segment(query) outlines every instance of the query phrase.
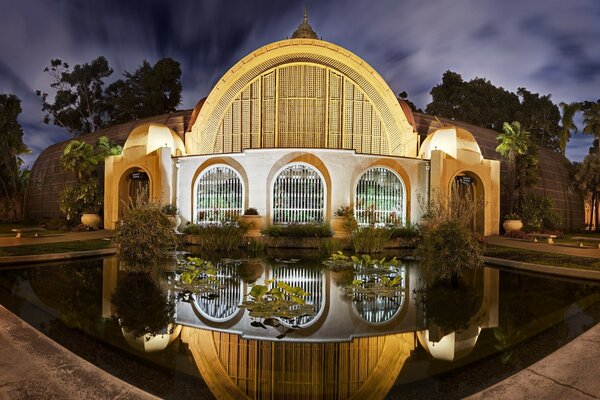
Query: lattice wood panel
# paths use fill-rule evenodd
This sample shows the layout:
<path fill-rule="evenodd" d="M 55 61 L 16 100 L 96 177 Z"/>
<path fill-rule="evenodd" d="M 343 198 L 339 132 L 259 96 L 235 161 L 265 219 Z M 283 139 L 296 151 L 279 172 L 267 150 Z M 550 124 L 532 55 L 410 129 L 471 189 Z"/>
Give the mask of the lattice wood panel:
<path fill-rule="evenodd" d="M 373 104 L 359 86 L 347 77 L 334 70 L 316 64 L 294 63 L 278 67 L 264 73 L 242 89 L 227 109 L 217 134 L 214 153 L 240 152 L 248 148 L 268 148 L 281 147 L 351 149 L 367 154 L 390 154 L 386 131 L 380 117 Z"/>

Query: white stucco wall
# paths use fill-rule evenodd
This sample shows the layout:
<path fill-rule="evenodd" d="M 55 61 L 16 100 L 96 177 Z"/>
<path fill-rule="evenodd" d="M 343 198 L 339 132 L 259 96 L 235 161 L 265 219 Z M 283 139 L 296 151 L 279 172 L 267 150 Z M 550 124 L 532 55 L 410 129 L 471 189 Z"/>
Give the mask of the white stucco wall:
<path fill-rule="evenodd" d="M 407 189 L 407 221 L 417 222 L 422 212 L 417 196 L 426 196 L 427 188 L 426 167 L 427 161 L 419 159 L 357 154 L 352 150 L 308 149 L 283 149 L 249 149 L 242 153 L 228 154 L 188 156 L 173 158 L 173 163 L 179 162 L 178 175 L 174 180 L 178 183 L 178 189 L 171 187 L 172 195 L 176 200 L 184 224 L 189 221 L 193 223 L 194 193 L 195 181 L 201 171 L 213 164 L 228 164 L 239 172 L 245 179 L 246 190 L 244 208 L 253 207 L 271 223 L 271 195 L 273 180 L 277 172 L 284 166 L 293 162 L 304 162 L 317 167 L 325 177 L 327 187 L 326 220 L 330 219 L 336 209 L 340 206 L 353 206 L 355 186 L 362 172 L 371 167 L 378 166 L 387 167 L 397 172 L 402 178 Z"/>

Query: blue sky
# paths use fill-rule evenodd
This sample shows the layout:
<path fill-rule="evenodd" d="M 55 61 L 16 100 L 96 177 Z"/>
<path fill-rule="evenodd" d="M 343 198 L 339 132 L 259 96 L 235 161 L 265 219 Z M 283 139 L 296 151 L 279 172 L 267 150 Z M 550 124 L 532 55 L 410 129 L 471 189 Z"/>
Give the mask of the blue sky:
<path fill-rule="evenodd" d="M 370 63 L 384 78 L 395 93 L 407 91 L 411 100 L 423 109 L 430 100 L 429 90 L 441 80 L 442 73 L 449 69 L 459 73 L 467 80 L 477 76 L 489 79 L 496 85 L 514 91 L 518 86 L 542 94 L 551 94 L 554 103 L 587 100 L 595 101 L 600 98 L 600 0 L 503 0 L 372 0 L 368 1 L 308 1 L 310 23 L 320 36 L 352 51 Z M 98 1 L 72 0 L 0 0 L 0 93 L 16 93 L 22 99 L 24 112 L 20 119 L 25 131 L 25 142 L 34 152 L 25 158 L 29 164 L 47 145 L 70 138 L 68 134 L 56 127 L 43 124 L 40 100 L 35 94 L 36 89 L 49 91 L 49 77 L 42 71 L 52 58 L 60 58 L 72 65 L 89 61 L 101 55 L 105 56 L 115 71 L 111 78 L 117 80 L 124 70 L 133 71 L 145 59 L 153 63 L 164 57 L 172 57 L 182 64 L 183 99 L 180 109 L 192 108 L 199 99 L 207 95 L 217 80 L 244 55 L 265 44 L 290 36 L 301 21 L 304 1 L 161 1 L 157 0 L 135 1 L 118 0 Z M 575 135 L 567 147 L 567 157 L 577 162 L 584 157 L 591 143 L 590 136 Z"/>

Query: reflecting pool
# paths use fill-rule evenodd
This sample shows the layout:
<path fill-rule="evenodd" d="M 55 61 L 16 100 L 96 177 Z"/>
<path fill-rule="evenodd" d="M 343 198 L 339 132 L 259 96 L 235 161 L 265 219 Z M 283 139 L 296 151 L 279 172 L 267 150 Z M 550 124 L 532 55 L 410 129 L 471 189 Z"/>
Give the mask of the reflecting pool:
<path fill-rule="evenodd" d="M 109 372 L 159 396 L 167 398 L 186 396 L 228 398 L 344 399 L 349 398 L 458 398 L 472 393 L 536 361 L 600 321 L 600 287 L 594 283 L 563 280 L 488 268 L 464 276 L 460 288 L 450 288 L 434 283 L 414 262 L 404 261 L 381 268 L 354 264 L 338 269 L 324 264 L 322 259 L 298 258 L 217 259 L 199 269 L 188 269 L 176 260 L 147 274 L 128 270 L 112 258 L 0 270 L 0 302 L 45 334 Z M 268 297 L 270 292 L 278 308 L 253 309 L 241 306 L 251 298 L 260 302 Z"/>

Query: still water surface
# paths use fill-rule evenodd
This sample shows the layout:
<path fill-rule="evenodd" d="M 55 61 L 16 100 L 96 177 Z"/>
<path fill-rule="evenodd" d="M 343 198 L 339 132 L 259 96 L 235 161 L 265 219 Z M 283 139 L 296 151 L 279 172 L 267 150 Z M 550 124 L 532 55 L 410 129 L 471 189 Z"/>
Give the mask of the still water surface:
<path fill-rule="evenodd" d="M 386 274 L 398 282 L 390 292 L 365 292 L 359 283 L 382 278 L 360 268 L 334 272 L 317 259 L 284 259 L 215 260 L 210 290 L 205 285 L 191 293 L 180 288 L 181 277 L 175 262 L 148 274 L 128 272 L 113 258 L 0 270 L 0 303 L 57 341 L 110 372 L 160 396 L 170 398 L 186 395 L 246 398 L 322 399 L 424 397 L 456 398 L 479 389 L 478 382 L 486 385 L 528 365 L 600 321 L 600 289 L 597 284 L 561 280 L 487 268 L 464 277 L 462 288 L 452 289 L 433 284 L 414 262 L 404 262 Z M 254 284 L 262 284 L 267 280 L 302 288 L 313 311 L 293 320 L 276 317 L 252 318 L 247 310 L 239 307 Z M 144 334 L 150 326 L 155 334 Z"/>

